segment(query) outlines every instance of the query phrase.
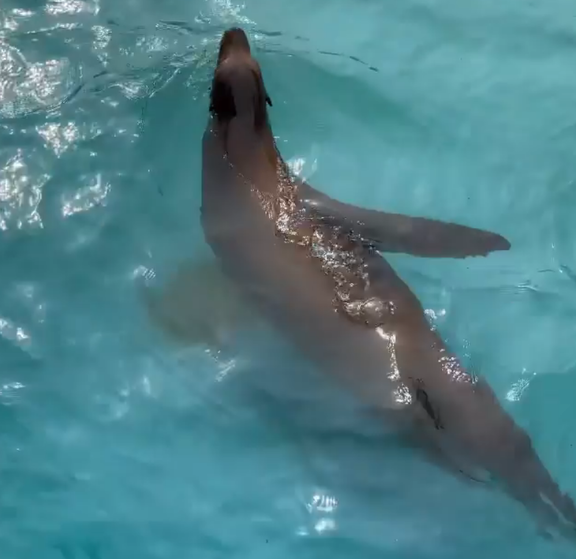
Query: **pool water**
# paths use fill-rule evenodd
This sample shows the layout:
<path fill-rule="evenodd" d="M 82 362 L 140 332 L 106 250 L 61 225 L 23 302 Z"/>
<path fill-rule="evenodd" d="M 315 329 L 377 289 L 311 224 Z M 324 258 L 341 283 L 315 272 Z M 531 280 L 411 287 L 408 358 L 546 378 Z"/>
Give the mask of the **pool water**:
<path fill-rule="evenodd" d="M 470 369 L 485 376 L 516 420 L 528 430 L 540 454 L 562 487 L 576 496 L 576 444 L 573 396 L 576 386 L 576 243 L 574 159 L 576 134 L 574 2 L 386 0 L 248 1 L 244 7 L 227 0 L 19 0 L 3 0 L 0 6 L 0 543 L 3 559 L 333 558 L 573 558 L 574 547 L 538 538 L 527 514 L 497 491 L 463 483 L 426 462 L 301 360 L 293 348 L 264 329 L 248 327 L 228 350 L 217 354 L 169 339 L 152 324 L 143 304 L 142 286 L 166 282 L 179 264 L 208 255 L 200 227 L 200 140 L 206 120 L 208 87 L 222 30 L 241 24 L 249 33 L 273 102 L 272 121 L 284 157 L 316 187 L 349 203 L 453 221 L 496 231 L 510 239 L 513 250 L 477 259 L 436 261 L 395 254 L 390 260 L 422 300 L 431 320 Z"/>

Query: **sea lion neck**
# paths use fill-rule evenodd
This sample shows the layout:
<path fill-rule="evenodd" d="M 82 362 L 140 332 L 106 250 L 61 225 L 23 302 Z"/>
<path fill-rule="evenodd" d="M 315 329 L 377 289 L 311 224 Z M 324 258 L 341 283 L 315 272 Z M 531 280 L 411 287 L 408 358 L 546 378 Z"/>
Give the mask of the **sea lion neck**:
<path fill-rule="evenodd" d="M 269 196 L 275 196 L 286 190 L 289 186 L 293 186 L 293 181 L 288 167 L 284 161 L 277 147 L 271 130 L 268 124 L 261 131 L 256 131 L 240 118 L 234 118 L 228 123 L 218 123 L 215 118 L 212 123 L 212 128 L 220 144 L 223 157 L 233 169 L 242 183 L 251 190 L 260 192 Z"/>

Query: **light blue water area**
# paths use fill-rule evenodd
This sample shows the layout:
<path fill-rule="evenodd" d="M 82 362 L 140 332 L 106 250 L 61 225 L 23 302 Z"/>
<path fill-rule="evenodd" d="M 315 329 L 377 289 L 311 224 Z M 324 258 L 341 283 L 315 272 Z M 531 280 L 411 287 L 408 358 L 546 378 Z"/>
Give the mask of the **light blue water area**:
<path fill-rule="evenodd" d="M 199 348 L 176 346 L 150 324 L 138 289 L 144 279 L 161 284 L 181 261 L 207 254 L 199 224 L 201 135 L 206 121 L 207 93 L 220 33 L 231 24 L 248 29 L 273 102 L 272 121 L 283 155 L 317 187 L 343 200 L 367 206 L 449 220 L 497 231 L 511 239 L 512 251 L 464 261 L 429 260 L 397 255 L 391 261 L 420 297 L 432 320 L 467 366 L 488 379 L 507 408 L 530 433 L 537 449 L 561 486 L 576 496 L 576 419 L 573 402 L 576 385 L 576 227 L 575 223 L 576 81 L 574 62 L 576 4 L 567 0 L 532 2 L 516 0 L 315 0 L 248 0 L 244 7 L 225 0 L 1 0 L 0 17 L 0 544 L 2 559 L 335 558 L 572 558 L 576 550 L 538 538 L 526 513 L 495 490 L 465 484 L 434 468 L 396 439 L 273 336 L 245 334 L 245 342 L 232 353 L 215 358 Z"/>

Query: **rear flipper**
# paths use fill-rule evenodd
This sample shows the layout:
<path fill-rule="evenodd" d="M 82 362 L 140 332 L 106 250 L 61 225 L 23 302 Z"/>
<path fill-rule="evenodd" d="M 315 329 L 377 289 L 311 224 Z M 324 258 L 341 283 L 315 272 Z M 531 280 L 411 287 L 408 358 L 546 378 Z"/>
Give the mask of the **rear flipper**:
<path fill-rule="evenodd" d="M 499 234 L 466 226 L 418 217 L 414 217 L 361 208 L 356 206 L 340 202 L 320 192 L 302 180 L 299 185 L 302 202 L 305 208 L 324 221 L 340 225 L 353 230 L 368 241 L 372 242 L 377 250 L 384 252 L 400 252 L 418 256 L 462 258 L 470 256 L 485 256 L 494 251 L 510 250 L 511 243 Z"/>
<path fill-rule="evenodd" d="M 550 540 L 556 534 L 576 544 L 576 523 L 574 504 L 571 498 L 567 495 L 563 495 L 558 492 L 552 501 L 549 495 L 535 491 L 531 493 L 510 491 L 513 497 L 523 504 L 526 509 L 531 512 L 535 520 L 539 535 Z"/>
<path fill-rule="evenodd" d="M 223 350 L 237 330 L 247 323 L 252 323 L 257 319 L 254 313 L 244 302 L 235 287 L 223 274 L 215 261 L 204 261 L 200 262 L 188 262 L 180 266 L 174 275 L 162 289 L 154 290 L 144 287 L 143 298 L 149 316 L 154 325 L 175 341 L 185 345 L 200 345 L 214 351 Z"/>
<path fill-rule="evenodd" d="M 534 517 L 541 535 L 551 537 L 555 533 L 571 541 L 576 544 L 576 506 L 570 496 L 562 492 L 536 454 L 531 451 L 529 455 L 524 457 L 523 462 L 512 473 L 512 477 L 506 481 L 507 491 L 523 505 Z"/>

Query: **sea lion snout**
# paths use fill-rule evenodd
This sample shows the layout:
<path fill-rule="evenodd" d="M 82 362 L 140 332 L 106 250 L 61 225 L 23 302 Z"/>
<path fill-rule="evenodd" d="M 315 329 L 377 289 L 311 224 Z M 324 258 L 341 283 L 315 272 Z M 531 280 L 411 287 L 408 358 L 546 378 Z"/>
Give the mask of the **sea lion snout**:
<path fill-rule="evenodd" d="M 259 64 L 252 56 L 250 46 L 245 32 L 239 28 L 231 28 L 224 33 L 221 39 L 217 65 L 214 74 L 210 97 L 210 111 L 221 122 L 226 123 L 236 117 L 245 117 L 252 118 L 256 129 L 260 129 L 267 121 L 267 111 L 266 104 L 272 106 L 272 102 L 265 88 Z"/>
<path fill-rule="evenodd" d="M 246 34 L 243 29 L 236 27 L 228 28 L 223 34 L 220 43 L 218 59 L 218 66 L 224 59 L 233 54 L 237 54 L 241 53 L 248 56 L 251 56 L 251 51 L 249 42 Z"/>

